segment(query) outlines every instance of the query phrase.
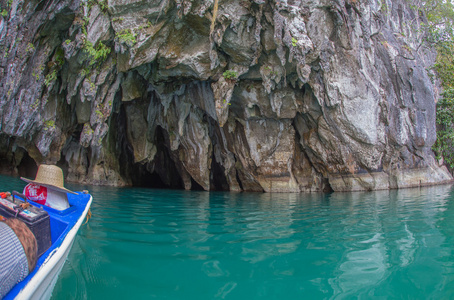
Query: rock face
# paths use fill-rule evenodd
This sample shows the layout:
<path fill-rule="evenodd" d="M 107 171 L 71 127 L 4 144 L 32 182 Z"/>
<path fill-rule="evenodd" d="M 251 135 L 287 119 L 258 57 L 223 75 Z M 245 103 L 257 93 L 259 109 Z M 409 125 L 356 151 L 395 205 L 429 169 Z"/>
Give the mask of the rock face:
<path fill-rule="evenodd" d="M 431 148 L 435 140 L 435 105 L 437 91 L 426 70 L 435 56 L 422 45 L 416 29 L 422 21 L 405 0 L 294 0 L 290 1 L 264 0 L 177 0 L 173 1 L 115 0 L 72 0 L 38 1 L 13 0 L 0 2 L 7 14 L 0 18 L 0 148 L 1 172 L 33 176 L 32 170 L 41 162 L 57 164 L 63 168 L 68 181 L 109 185 L 136 185 L 190 189 L 281 192 L 345 191 L 398 188 L 445 182 L 453 178 L 446 169 L 435 161 Z"/>

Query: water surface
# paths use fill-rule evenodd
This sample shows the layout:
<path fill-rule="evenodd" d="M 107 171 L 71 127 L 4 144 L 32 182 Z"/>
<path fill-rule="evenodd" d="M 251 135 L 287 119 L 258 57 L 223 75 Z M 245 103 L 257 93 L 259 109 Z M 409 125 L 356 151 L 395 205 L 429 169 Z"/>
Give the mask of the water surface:
<path fill-rule="evenodd" d="M 288 299 L 450 299 L 454 298 L 454 189 L 450 185 L 417 189 L 360 193 L 306 194 L 280 194 L 196 192 L 126 188 L 88 187 L 94 198 L 92 206 L 93 217 L 80 231 L 54 290 L 53 299 Z M 11 185 L 20 184 L 16 180 L 0 177 Z M 83 187 L 67 185 L 75 189 Z"/>

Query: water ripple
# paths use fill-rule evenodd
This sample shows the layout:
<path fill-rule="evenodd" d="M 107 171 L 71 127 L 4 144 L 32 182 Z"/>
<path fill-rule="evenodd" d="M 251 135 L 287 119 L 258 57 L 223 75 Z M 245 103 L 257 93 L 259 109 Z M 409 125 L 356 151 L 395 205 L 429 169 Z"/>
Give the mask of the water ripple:
<path fill-rule="evenodd" d="M 53 299 L 67 299 L 130 298 L 147 299 L 283 299 L 322 299 L 381 298 L 404 299 L 449 298 L 454 294 L 454 210 L 453 193 L 450 186 L 419 189 L 365 193 L 346 193 L 297 195 L 293 194 L 215 193 L 134 189 L 94 188 L 93 218 L 82 228 L 55 290 Z"/>

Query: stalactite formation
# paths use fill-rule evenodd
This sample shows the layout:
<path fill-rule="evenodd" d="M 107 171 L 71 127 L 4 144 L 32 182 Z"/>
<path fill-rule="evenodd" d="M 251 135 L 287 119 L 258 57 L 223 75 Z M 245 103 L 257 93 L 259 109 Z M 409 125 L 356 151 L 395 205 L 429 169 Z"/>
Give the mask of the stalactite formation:
<path fill-rule="evenodd" d="M 435 140 L 435 103 L 438 93 L 427 69 L 433 61 L 434 53 L 421 46 L 415 31 L 416 13 L 405 0 L 389 1 L 287 1 L 265 0 L 243 1 L 224 0 L 88 1 L 59 0 L 47 2 L 17 0 L 10 3 L 3 0 L 0 7 L 7 7 L 7 14 L 0 16 L 0 150 L 1 172 L 29 177 L 40 163 L 55 163 L 63 168 L 68 181 L 114 186 L 133 185 L 152 187 L 211 190 L 286 192 L 343 191 L 387 189 L 439 183 L 451 180 L 449 172 L 435 160 L 431 148 Z"/>

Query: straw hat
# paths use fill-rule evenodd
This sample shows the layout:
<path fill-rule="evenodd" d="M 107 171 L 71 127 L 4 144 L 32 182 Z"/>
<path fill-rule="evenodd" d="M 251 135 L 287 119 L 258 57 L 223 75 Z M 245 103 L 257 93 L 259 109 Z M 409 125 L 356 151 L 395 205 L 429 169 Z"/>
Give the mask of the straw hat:
<path fill-rule="evenodd" d="M 53 190 L 61 192 L 68 193 L 77 194 L 69 190 L 64 187 L 64 182 L 62 169 L 54 165 L 47 165 L 41 164 L 38 169 L 35 180 L 33 180 L 21 177 L 21 179 L 27 182 L 39 185 L 44 186 Z"/>

